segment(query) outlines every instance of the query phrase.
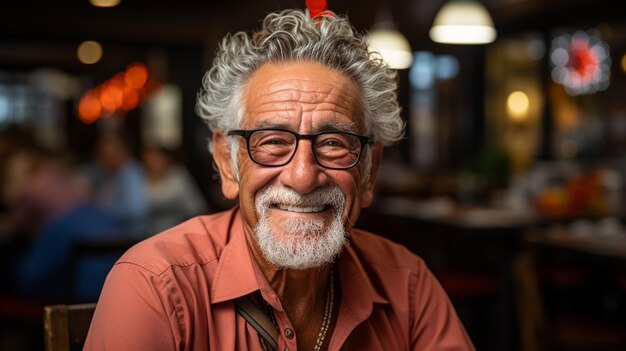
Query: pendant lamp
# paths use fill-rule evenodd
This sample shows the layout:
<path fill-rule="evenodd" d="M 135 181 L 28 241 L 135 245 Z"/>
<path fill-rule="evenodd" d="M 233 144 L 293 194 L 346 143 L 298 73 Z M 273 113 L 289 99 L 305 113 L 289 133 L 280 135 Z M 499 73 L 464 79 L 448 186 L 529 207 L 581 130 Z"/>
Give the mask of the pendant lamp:
<path fill-rule="evenodd" d="M 429 34 L 432 40 L 439 43 L 452 44 L 485 44 L 493 42 L 497 35 L 491 16 L 483 5 L 476 1 L 472 0 L 451 0 L 443 6 L 437 14 Z"/>
<path fill-rule="evenodd" d="M 408 41 L 404 35 L 399 31 L 391 19 L 390 13 L 385 10 L 379 11 L 378 19 L 366 37 L 370 50 L 379 53 L 384 61 L 393 69 L 406 69 L 410 67 L 413 61 L 413 57 L 412 50 Z"/>

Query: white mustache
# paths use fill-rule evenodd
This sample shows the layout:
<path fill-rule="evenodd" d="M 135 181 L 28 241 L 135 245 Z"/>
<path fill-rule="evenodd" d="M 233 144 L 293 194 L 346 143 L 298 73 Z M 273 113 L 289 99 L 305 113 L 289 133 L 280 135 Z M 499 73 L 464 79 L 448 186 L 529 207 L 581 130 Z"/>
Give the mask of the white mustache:
<path fill-rule="evenodd" d="M 333 208 L 335 212 L 342 211 L 345 203 L 345 196 L 337 185 L 330 185 L 320 188 L 318 188 L 311 192 L 306 194 L 300 194 L 294 190 L 286 187 L 271 184 L 264 187 L 257 192 L 256 199 L 256 209 L 258 214 L 262 215 L 266 213 L 272 205 L 276 205 L 280 208 L 294 211 L 295 212 L 320 212 L 324 207 L 329 206 Z"/>

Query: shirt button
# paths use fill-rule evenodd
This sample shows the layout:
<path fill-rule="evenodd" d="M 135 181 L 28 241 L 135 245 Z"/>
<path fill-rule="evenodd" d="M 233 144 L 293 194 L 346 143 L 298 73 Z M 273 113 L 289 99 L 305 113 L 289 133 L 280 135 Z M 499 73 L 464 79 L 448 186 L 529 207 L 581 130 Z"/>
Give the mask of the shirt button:
<path fill-rule="evenodd" d="M 287 339 L 293 339 L 294 335 L 293 329 L 287 328 L 284 330 L 284 334 Z"/>

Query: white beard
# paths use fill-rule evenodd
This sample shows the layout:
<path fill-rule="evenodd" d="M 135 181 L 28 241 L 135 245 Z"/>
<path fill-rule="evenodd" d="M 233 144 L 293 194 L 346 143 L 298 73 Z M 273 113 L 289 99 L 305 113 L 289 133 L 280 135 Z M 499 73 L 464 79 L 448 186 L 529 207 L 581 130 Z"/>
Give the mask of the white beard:
<path fill-rule="evenodd" d="M 341 219 L 346 200 L 345 196 L 338 186 L 333 185 L 317 189 L 308 194 L 302 195 L 289 188 L 273 185 L 267 185 L 258 191 L 255 198 L 255 205 L 259 220 L 256 225 L 254 231 L 257 241 L 262 253 L 269 262 L 280 268 L 303 270 L 322 266 L 333 262 L 335 258 L 342 250 L 347 240 L 347 236 Z M 299 218 L 287 219 L 277 224 L 282 228 L 283 236 L 278 235 L 271 229 L 268 216 L 272 205 L 277 203 L 301 206 L 313 206 L 324 205 L 332 207 L 333 215 L 330 225 L 326 227 L 323 219 L 313 219 Z"/>

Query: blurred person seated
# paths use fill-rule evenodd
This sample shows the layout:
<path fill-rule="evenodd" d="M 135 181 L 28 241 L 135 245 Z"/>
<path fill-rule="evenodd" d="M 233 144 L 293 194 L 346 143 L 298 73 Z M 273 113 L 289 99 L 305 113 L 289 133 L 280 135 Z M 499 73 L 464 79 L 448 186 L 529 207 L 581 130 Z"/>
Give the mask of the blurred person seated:
<path fill-rule="evenodd" d="M 43 301 L 55 301 L 72 302 L 95 301 L 98 297 L 107 273 L 118 257 L 92 258 L 85 258 L 76 264 L 77 270 L 74 276 L 70 277 L 68 267 L 73 254 L 72 250 L 75 243 L 96 242 L 110 240 L 122 235 L 120 223 L 111 215 L 97 208 L 88 202 L 88 195 L 84 184 L 79 181 L 77 175 L 59 164 L 48 162 L 27 177 L 28 187 L 21 193 L 18 203 L 27 203 L 26 208 L 45 209 L 46 216 L 40 231 L 15 266 L 14 285 L 16 292 L 23 296 Z M 77 299 L 74 301 L 65 301 L 69 294 Z M 76 290 L 68 293 L 67 286 L 73 286 Z M 72 283 L 67 279 L 75 279 Z"/>
<path fill-rule="evenodd" d="M 21 244 L 29 244 L 37 238 L 42 229 L 46 225 L 61 211 L 65 208 L 64 202 L 68 200 L 66 196 L 62 196 L 47 187 L 55 186 L 46 175 L 58 167 L 57 161 L 47 154 L 36 152 L 29 156 L 27 161 L 19 161 L 19 167 L 11 172 L 9 183 L 13 185 L 8 198 L 7 231 L 6 241 L 15 242 Z"/>
<path fill-rule="evenodd" d="M 122 136 L 114 133 L 106 133 L 101 136 L 97 142 L 96 149 L 96 162 L 87 166 L 86 172 L 87 180 L 92 188 L 94 203 L 101 209 L 115 217 L 121 224 L 128 234 L 136 238 L 144 238 L 146 231 L 146 224 L 149 208 L 148 200 L 145 189 L 143 168 L 132 156 L 128 146 Z"/>
<path fill-rule="evenodd" d="M 4 212 L 9 212 L 14 206 L 21 191 L 25 186 L 26 175 L 38 167 L 42 160 L 41 149 L 36 143 L 30 131 L 25 127 L 13 124 L 6 127 L 0 131 L 0 210 Z M 3 228 L 3 234 L 7 235 L 14 232 L 8 228 Z M 32 231 L 26 230 L 28 235 L 33 234 Z"/>
<path fill-rule="evenodd" d="M 15 261 L 36 235 L 45 219 L 46 215 L 45 211 L 27 202 L 18 201 L 23 189 L 27 187 L 28 176 L 39 168 L 44 159 L 42 150 L 37 144 L 30 130 L 23 126 L 14 124 L 0 126 L 0 272 L 0 276 L 11 277 Z M 0 290 L 3 294 L 10 290 L 10 284 L 0 284 Z"/>
<path fill-rule="evenodd" d="M 206 213 L 207 207 L 199 189 L 186 168 L 174 162 L 173 152 L 164 147 L 154 146 L 147 146 L 142 151 L 142 159 L 146 176 L 146 190 L 148 198 L 150 211 L 149 212 L 147 233 L 158 233 L 196 215 Z"/>

